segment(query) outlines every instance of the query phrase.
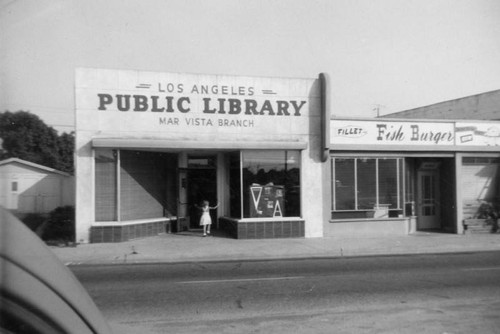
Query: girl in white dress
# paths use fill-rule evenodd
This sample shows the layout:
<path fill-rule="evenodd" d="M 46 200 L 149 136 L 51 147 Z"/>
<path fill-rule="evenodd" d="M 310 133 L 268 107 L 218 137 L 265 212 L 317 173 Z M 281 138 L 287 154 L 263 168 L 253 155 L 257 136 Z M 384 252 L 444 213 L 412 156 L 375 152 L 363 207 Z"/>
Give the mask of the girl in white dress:
<path fill-rule="evenodd" d="M 218 203 L 216 206 L 212 207 L 209 206 L 209 202 L 206 200 L 204 200 L 201 207 L 197 205 L 195 206 L 202 210 L 202 214 L 200 220 L 200 226 L 203 226 L 203 234 L 204 238 L 208 234 L 210 234 L 210 229 L 212 222 L 210 214 L 210 209 L 215 209 L 218 207 Z"/>

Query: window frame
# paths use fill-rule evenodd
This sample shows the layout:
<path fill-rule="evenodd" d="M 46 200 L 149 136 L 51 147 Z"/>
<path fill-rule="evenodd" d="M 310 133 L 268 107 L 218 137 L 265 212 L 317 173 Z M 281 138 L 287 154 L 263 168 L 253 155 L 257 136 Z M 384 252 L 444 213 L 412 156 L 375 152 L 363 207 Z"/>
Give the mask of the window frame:
<path fill-rule="evenodd" d="M 330 160 L 331 166 L 331 192 L 332 196 L 330 206 L 332 214 L 335 213 L 362 212 L 373 211 L 374 209 L 359 208 L 359 199 L 358 194 L 359 190 L 358 183 L 358 161 L 364 159 L 371 159 L 375 160 L 375 183 L 376 190 L 375 199 L 376 201 L 374 206 L 378 207 L 385 203 L 380 203 L 380 166 L 379 162 L 382 160 L 396 160 L 396 182 L 397 206 L 389 209 L 391 211 L 404 211 L 403 203 L 405 194 L 404 193 L 404 157 L 389 157 L 357 156 L 332 156 Z M 353 184 L 354 202 L 354 208 L 350 209 L 337 209 L 337 196 L 336 185 L 337 181 L 335 164 L 337 159 L 348 160 L 353 160 L 354 178 Z"/>
<path fill-rule="evenodd" d="M 279 219 L 302 218 L 301 202 L 302 198 L 301 192 L 302 166 L 302 150 L 272 149 L 274 150 L 240 150 L 240 186 L 241 212 L 240 219 L 245 220 L 266 219 L 264 220 L 275 219 Z M 285 166 L 285 173 L 297 168 L 298 170 L 298 183 L 293 187 L 298 187 L 299 191 L 298 197 L 299 205 L 299 215 L 288 215 L 284 213 L 288 210 L 281 208 L 284 211 L 282 216 L 250 217 L 250 208 L 248 206 L 249 195 L 245 195 L 246 191 L 245 186 L 248 182 L 245 181 L 245 175 L 244 171 L 246 167 L 245 160 L 245 154 L 254 154 L 258 156 L 261 153 L 268 154 L 271 152 L 275 152 L 284 153 L 284 159 L 281 166 Z M 293 168 L 287 169 L 287 152 L 292 152 L 296 156 L 297 160 Z M 288 194 L 286 185 L 283 185 L 285 190 L 283 201 L 287 201 L 291 199 L 286 197 Z"/>

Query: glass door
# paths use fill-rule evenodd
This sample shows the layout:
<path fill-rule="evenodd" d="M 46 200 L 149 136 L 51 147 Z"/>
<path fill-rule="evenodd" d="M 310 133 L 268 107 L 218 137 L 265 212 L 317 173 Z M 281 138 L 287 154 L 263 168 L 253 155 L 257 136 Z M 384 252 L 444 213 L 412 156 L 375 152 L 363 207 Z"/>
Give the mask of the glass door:
<path fill-rule="evenodd" d="M 439 181 L 439 174 L 437 170 L 427 170 L 423 171 L 418 171 L 417 194 L 417 225 L 418 229 L 441 229 L 440 212 L 440 204 Z"/>

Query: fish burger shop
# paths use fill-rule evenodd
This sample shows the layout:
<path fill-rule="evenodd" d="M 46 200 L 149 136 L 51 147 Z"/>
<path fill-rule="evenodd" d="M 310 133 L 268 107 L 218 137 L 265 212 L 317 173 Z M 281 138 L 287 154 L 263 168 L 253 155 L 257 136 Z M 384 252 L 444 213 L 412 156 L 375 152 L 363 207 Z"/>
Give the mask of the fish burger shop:
<path fill-rule="evenodd" d="M 330 128 L 331 194 L 331 217 L 324 231 L 325 236 L 334 235 L 376 235 L 391 234 L 402 235 L 420 231 L 431 231 L 463 234 L 467 227 L 466 220 L 477 216 L 483 202 L 499 204 L 500 140 L 500 122 L 460 120 L 409 120 L 379 118 L 375 119 L 332 119 Z"/>
<path fill-rule="evenodd" d="M 76 242 L 118 242 L 167 232 L 200 231 L 199 221 L 201 213 L 198 207 L 204 199 L 217 208 L 210 211 L 213 228 L 223 229 L 234 238 L 263 238 L 318 237 L 323 235 L 323 223 L 330 216 L 323 197 L 329 195 L 329 187 L 322 182 L 329 174 L 322 149 L 323 123 L 329 121 L 322 103 L 325 81 L 323 76 L 311 79 L 265 78 L 80 68 L 76 72 Z"/>

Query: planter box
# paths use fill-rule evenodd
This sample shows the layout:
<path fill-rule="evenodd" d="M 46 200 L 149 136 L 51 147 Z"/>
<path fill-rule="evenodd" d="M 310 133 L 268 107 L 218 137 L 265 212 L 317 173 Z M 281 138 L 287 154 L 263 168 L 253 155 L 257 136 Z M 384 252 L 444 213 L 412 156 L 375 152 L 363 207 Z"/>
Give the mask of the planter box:
<path fill-rule="evenodd" d="M 233 238 L 240 239 L 260 239 L 283 238 L 303 238 L 305 235 L 304 224 L 304 220 L 271 220 L 267 221 L 263 220 L 254 220 L 256 221 L 248 220 L 242 221 L 238 219 L 234 219 L 223 217 L 219 218 L 220 228 L 228 232 Z"/>
<path fill-rule="evenodd" d="M 134 239 L 155 236 L 166 232 L 169 228 L 170 220 L 168 219 L 151 222 L 132 223 L 124 224 L 116 223 L 115 225 L 103 226 L 92 226 L 90 230 L 90 243 L 109 243 L 122 242 Z"/>

